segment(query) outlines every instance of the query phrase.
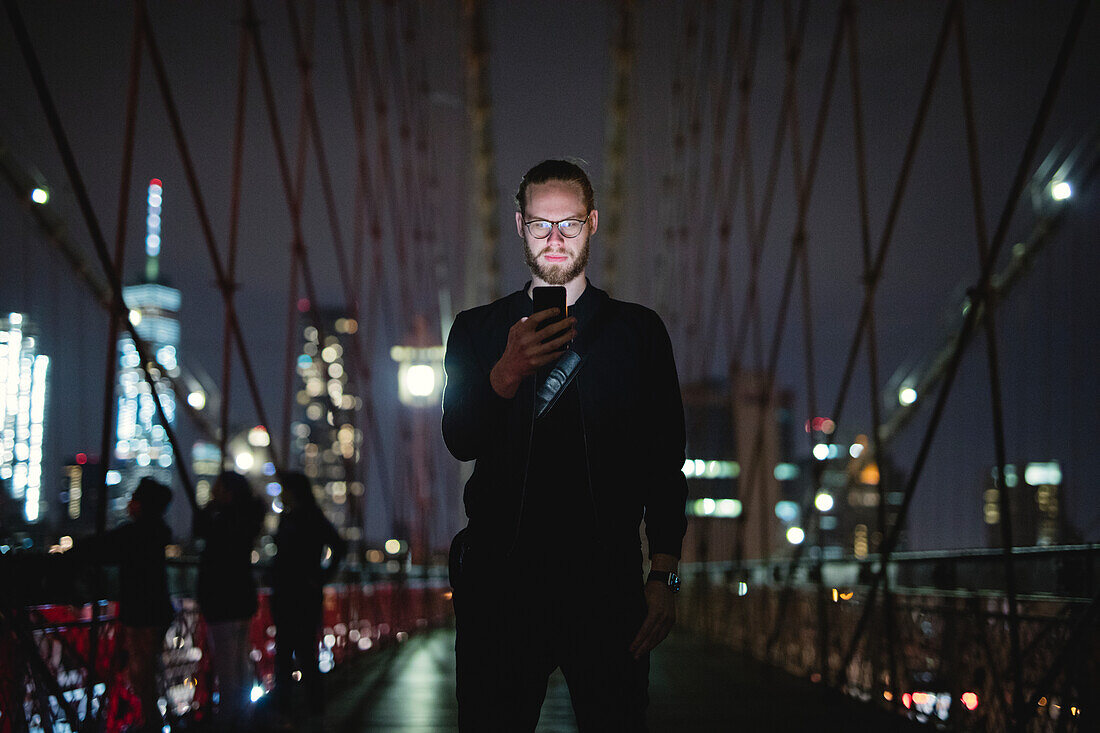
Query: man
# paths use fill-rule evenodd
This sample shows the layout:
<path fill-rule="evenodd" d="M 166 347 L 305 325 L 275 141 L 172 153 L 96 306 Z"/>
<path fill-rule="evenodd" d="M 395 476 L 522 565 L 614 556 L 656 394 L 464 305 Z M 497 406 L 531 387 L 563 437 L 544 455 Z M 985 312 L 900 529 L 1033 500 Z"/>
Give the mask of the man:
<path fill-rule="evenodd" d="M 459 719 L 462 731 L 519 731 L 535 729 L 551 672 L 560 666 L 567 681 L 580 731 L 645 730 L 649 653 L 669 632 L 675 620 L 676 569 L 685 527 L 684 428 L 682 401 L 668 334 L 658 316 L 645 307 L 612 299 L 585 278 L 590 239 L 599 226 L 593 191 L 586 173 L 574 163 L 550 160 L 527 172 L 517 194 L 516 228 L 533 278 L 523 289 L 497 301 L 459 314 L 450 332 L 445 363 L 448 379 L 444 399 L 443 436 L 456 459 L 477 461 L 463 496 L 469 523 L 452 547 Z M 549 410 L 535 419 L 536 390 L 567 348 L 582 361 Z M 535 332 L 557 309 L 533 313 L 532 286 L 564 285 L 569 317 Z M 639 528 L 644 515 L 652 570 L 643 585 Z"/>

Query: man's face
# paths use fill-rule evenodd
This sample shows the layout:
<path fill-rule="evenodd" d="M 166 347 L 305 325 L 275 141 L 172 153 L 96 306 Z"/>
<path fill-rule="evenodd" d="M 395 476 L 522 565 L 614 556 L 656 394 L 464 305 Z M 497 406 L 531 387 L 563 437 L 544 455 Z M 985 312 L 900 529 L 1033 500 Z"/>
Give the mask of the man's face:
<path fill-rule="evenodd" d="M 535 284 L 564 285 L 578 278 L 583 278 L 589 256 L 589 238 L 596 230 L 598 222 L 598 213 L 595 209 L 590 213 L 586 210 L 582 193 L 578 184 L 560 181 L 549 181 L 545 183 L 530 185 L 526 191 L 527 200 L 526 215 L 516 212 L 517 231 L 524 241 L 525 262 L 531 271 Z M 587 221 L 580 234 L 572 238 L 564 238 L 556 225 L 547 238 L 537 239 L 530 234 L 524 222 L 539 219 L 553 222 L 569 219 L 585 220 L 587 216 Z"/>

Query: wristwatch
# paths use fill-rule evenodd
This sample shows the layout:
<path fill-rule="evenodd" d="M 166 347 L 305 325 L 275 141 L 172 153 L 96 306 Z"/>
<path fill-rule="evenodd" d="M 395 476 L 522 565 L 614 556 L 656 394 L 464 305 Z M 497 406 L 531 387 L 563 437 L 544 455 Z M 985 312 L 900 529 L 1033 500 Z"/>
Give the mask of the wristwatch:
<path fill-rule="evenodd" d="M 668 586 L 669 590 L 674 594 L 680 592 L 680 578 L 675 572 L 667 571 L 650 571 L 645 582 L 657 582 Z"/>

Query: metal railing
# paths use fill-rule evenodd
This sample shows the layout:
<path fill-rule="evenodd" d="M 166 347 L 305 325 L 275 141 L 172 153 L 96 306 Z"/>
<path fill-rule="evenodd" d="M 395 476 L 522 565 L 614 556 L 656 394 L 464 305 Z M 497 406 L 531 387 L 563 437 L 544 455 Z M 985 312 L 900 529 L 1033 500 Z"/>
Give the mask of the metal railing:
<path fill-rule="evenodd" d="M 1014 725 L 1008 612 L 1001 550 L 959 552 L 899 553 L 890 558 L 886 571 L 890 593 L 863 634 L 855 634 L 879 560 L 875 555 L 859 560 L 747 561 L 736 571 L 732 563 L 701 563 L 684 567 L 686 603 L 681 606 L 682 622 L 713 640 L 794 674 L 841 690 L 854 697 L 949 730 L 1005 731 Z M 1030 731 L 1092 730 L 1100 715 L 1100 630 L 1097 618 L 1100 594 L 1100 545 L 1013 549 L 1022 655 L 1022 686 L 1025 696 L 1023 729 Z"/>
<path fill-rule="evenodd" d="M 139 705 L 131 690 L 118 637 L 117 608 L 113 601 L 99 600 L 98 642 L 91 705 L 87 698 L 92 604 L 75 602 L 72 589 L 58 603 L 0 607 L 0 724 L 0 733 L 83 730 L 121 730 L 136 721 Z M 324 587 L 323 626 L 318 640 L 320 671 L 329 672 L 347 659 L 402 640 L 415 631 L 446 623 L 452 611 L 445 567 L 414 567 L 397 571 L 345 572 L 337 582 Z M 160 684 L 162 709 L 168 722 L 189 724 L 202 721 L 211 714 L 214 693 L 205 625 L 200 609 L 187 590 L 194 587 L 195 561 L 173 561 L 169 573 L 177 613 L 165 636 Z M 274 688 L 275 629 L 270 613 L 270 589 L 260 588 L 258 609 L 248 629 L 255 675 L 251 698 L 256 702 Z M 42 580 L 36 596 L 58 581 Z"/>

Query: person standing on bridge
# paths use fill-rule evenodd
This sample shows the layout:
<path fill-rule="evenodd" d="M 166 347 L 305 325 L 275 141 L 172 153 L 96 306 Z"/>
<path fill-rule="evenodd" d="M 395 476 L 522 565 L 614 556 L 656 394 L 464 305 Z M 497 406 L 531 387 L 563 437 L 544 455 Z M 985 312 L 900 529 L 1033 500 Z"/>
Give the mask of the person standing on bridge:
<path fill-rule="evenodd" d="M 284 506 L 275 538 L 277 551 L 272 565 L 271 582 L 271 610 L 276 632 L 275 675 L 274 695 L 280 717 L 279 724 L 293 724 L 293 673 L 298 670 L 305 694 L 307 711 L 314 723 L 323 724 L 324 704 L 323 680 L 318 667 L 318 637 L 322 627 L 324 586 L 333 580 L 347 551 L 347 544 L 318 506 L 310 480 L 302 473 L 281 471 L 278 476 L 282 489 L 280 496 Z"/>
<path fill-rule="evenodd" d="M 526 172 L 516 196 L 516 225 L 532 280 L 508 297 L 458 314 L 448 337 L 442 428 L 447 448 L 458 460 L 476 462 L 463 496 L 469 524 L 452 543 L 451 566 L 457 629 L 456 650 L 459 721 L 461 731 L 522 731 L 536 728 L 550 675 L 559 666 L 566 678 L 580 731 L 645 730 L 650 651 L 667 636 L 675 621 L 676 569 L 686 525 L 685 436 L 682 400 L 669 337 L 659 316 L 648 308 L 610 298 L 586 279 L 590 239 L 599 225 L 593 190 L 585 171 L 573 162 L 548 159 Z M 568 316 L 536 333 L 540 325 L 558 315 L 556 308 L 533 312 L 532 286 L 564 285 Z M 639 526 L 644 516 L 652 569 L 643 584 Z"/>

